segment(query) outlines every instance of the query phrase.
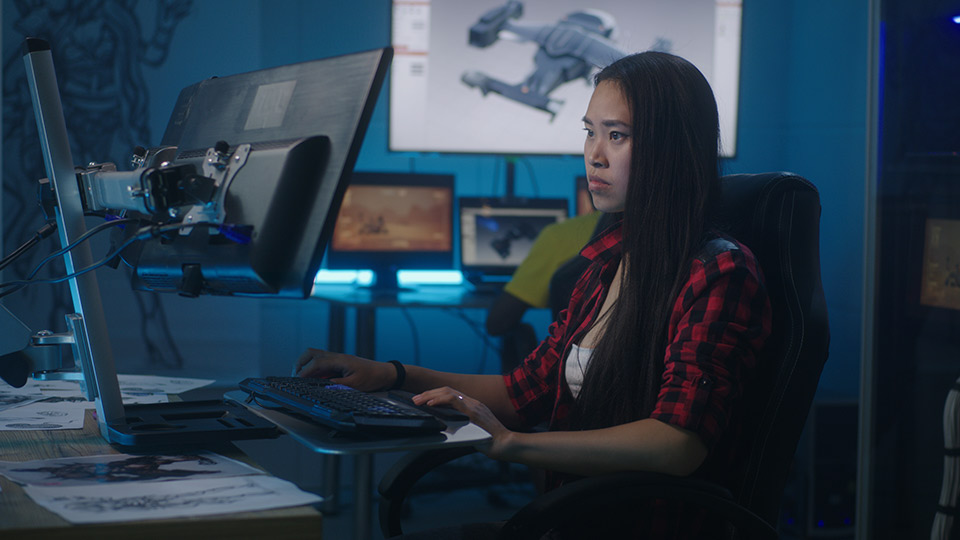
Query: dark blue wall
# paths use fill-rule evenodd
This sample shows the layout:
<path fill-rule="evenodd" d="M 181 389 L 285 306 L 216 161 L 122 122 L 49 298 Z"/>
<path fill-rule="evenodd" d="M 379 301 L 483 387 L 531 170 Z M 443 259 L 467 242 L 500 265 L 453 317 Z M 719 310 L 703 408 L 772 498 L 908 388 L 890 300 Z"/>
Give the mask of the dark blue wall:
<path fill-rule="evenodd" d="M 861 320 L 866 114 L 867 3 L 824 0 L 787 0 L 779 2 L 747 0 L 744 7 L 738 156 L 725 162 L 725 172 L 789 170 L 807 177 L 819 187 L 824 205 L 821 232 L 823 275 L 833 334 L 831 357 L 822 378 L 821 395 L 853 398 L 858 393 Z M 152 144 L 158 142 L 178 92 L 184 86 L 213 75 L 223 75 L 389 45 L 390 9 L 388 0 L 315 1 L 303 0 L 212 0 L 181 2 L 169 0 L 167 4 L 189 8 L 187 15 L 177 24 L 166 62 L 157 67 L 143 67 Z M 237 356 L 229 349 L 270 351 L 273 327 L 297 327 L 294 348 L 305 344 L 324 345 L 323 307 L 311 302 L 309 308 L 220 299 L 187 302 L 174 298 L 161 299 L 175 332 L 190 334 L 180 340 L 181 346 L 208 355 Z M 503 159 L 496 156 L 425 155 L 387 152 L 386 91 L 380 98 L 357 164 L 357 169 L 456 173 L 459 195 L 493 194 L 494 179 L 502 173 Z M 472 370 L 484 360 L 482 343 L 454 313 L 412 310 L 422 341 L 425 364 Z M 569 196 L 571 179 L 582 172 L 581 158 L 535 156 L 527 158 L 536 175 L 540 196 Z M 402 360 L 410 360 L 409 326 L 402 313 L 385 312 L 381 317 L 377 349 Z M 12 21 L 22 17 L 11 0 L 4 0 L 4 59 L 21 38 Z M 204 371 L 235 374 L 256 369 L 256 362 L 231 363 L 228 368 L 217 362 Z M 525 167 L 518 167 L 517 192 L 521 195 L 534 195 Z M 135 335 L 126 342 L 113 331 L 121 349 L 136 356 L 141 339 Z M 137 9 L 142 26 L 149 29 L 158 16 L 153 10 Z M 198 332 L 196 323 L 213 318 L 224 322 L 219 327 Z M 122 296 L 126 281 L 115 279 L 105 286 Z M 116 324 L 127 324 L 122 306 L 111 310 Z M 548 322 L 540 312 L 530 319 L 542 329 Z M 479 324 L 484 314 L 470 311 L 465 315 Z M 289 325 L 276 321 L 277 314 L 290 313 Z M 104 0 L 99 8 L 107 10 L 122 3 Z M 488 353 L 487 370 L 496 363 Z M 82 6 L 85 14 L 97 13 Z"/>

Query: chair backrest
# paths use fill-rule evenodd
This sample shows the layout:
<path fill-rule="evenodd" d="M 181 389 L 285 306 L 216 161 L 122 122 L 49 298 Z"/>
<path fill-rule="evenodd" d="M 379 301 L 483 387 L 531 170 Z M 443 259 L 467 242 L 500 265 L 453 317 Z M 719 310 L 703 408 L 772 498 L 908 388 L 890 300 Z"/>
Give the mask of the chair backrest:
<path fill-rule="evenodd" d="M 766 279 L 773 312 L 772 334 L 758 363 L 757 379 L 744 396 L 746 411 L 743 456 L 735 485 L 728 486 L 739 503 L 775 525 L 790 463 L 794 455 L 828 354 L 829 328 L 820 272 L 819 235 L 820 202 L 817 190 L 809 181 L 790 173 L 731 174 L 723 177 L 718 213 L 725 230 L 744 243 L 755 253 Z"/>

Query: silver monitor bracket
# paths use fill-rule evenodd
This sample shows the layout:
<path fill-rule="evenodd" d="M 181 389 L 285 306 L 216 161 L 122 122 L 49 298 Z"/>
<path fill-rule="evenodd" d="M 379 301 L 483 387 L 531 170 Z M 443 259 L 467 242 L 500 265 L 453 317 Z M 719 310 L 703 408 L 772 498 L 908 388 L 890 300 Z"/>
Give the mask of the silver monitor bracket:
<path fill-rule="evenodd" d="M 75 313 L 68 316 L 69 334 L 36 336 L 37 345 L 70 344 L 79 363 L 88 394 L 94 398 L 101 435 L 109 442 L 132 447 L 178 444 L 202 444 L 207 442 L 277 436 L 277 427 L 231 402 L 215 401 L 133 405 L 123 406 L 98 283 L 94 271 L 69 278 L 69 284 Z M 71 245 L 86 233 L 84 214 L 84 200 L 99 200 L 105 204 L 129 202 L 137 209 L 152 213 L 165 212 L 166 208 L 153 199 L 165 197 L 164 182 L 171 174 L 190 177 L 191 171 L 185 169 L 173 170 L 171 165 L 123 173 L 93 165 L 101 173 L 112 173 L 122 180 L 126 177 L 128 189 L 98 189 L 97 185 L 85 183 L 74 167 L 49 42 L 28 37 L 23 44 L 23 55 L 47 174 L 56 196 L 56 218 L 60 243 L 64 247 Z M 89 244 L 80 241 L 76 247 L 65 252 L 64 261 L 68 275 L 92 266 L 94 262 Z M 228 181 L 229 173 L 224 173 L 220 181 Z M 240 170 L 232 165 L 223 170 Z"/>

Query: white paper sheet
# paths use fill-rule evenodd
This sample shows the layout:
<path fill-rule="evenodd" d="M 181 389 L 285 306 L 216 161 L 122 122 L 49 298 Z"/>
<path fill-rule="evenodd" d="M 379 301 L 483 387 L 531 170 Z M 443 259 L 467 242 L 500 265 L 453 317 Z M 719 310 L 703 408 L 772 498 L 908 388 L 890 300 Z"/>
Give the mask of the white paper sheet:
<path fill-rule="evenodd" d="M 25 405 L 0 411 L 0 431 L 27 430 L 44 430 L 83 429 L 85 407 L 76 403 L 67 402 L 61 403 L 50 403 L 39 401 Z"/>
<path fill-rule="evenodd" d="M 15 388 L 9 385 L 4 382 L 0 381 L 0 411 L 28 404 L 42 399 L 45 397 L 40 388 L 34 381 L 28 381 L 26 385 L 20 388 Z"/>
<path fill-rule="evenodd" d="M 183 455 L 146 455 L 112 454 L 93 456 L 63 458 L 22 462 L 0 461 L 0 474 L 15 482 L 24 485 L 49 486 L 70 486 L 114 484 L 133 482 L 151 482 L 203 478 L 227 477 L 256 474 L 264 474 L 259 469 L 215 453 L 205 451 Z"/>
<path fill-rule="evenodd" d="M 322 501 L 321 497 L 301 490 L 289 482 L 271 476 L 240 476 L 242 477 L 182 480 L 154 483 L 135 482 L 116 485 L 59 487 L 28 486 L 23 489 L 37 503 L 73 523 L 112 522 L 210 515 L 233 512 L 242 512 L 312 504 Z"/>
<path fill-rule="evenodd" d="M 122 393 L 132 395 L 155 394 L 177 394 L 212 384 L 215 380 L 181 377 L 173 378 L 148 375 L 131 375 L 119 374 L 118 381 Z"/>
<path fill-rule="evenodd" d="M 65 380 L 29 380 L 23 388 L 15 388 L 0 381 L 0 431 L 26 429 L 36 430 L 53 429 L 82 429 L 84 410 L 95 408 L 95 403 L 86 400 L 79 381 Z M 212 384 L 215 380 L 180 377 L 176 378 L 145 375 L 129 375 L 119 374 L 118 378 L 123 404 L 165 403 L 170 401 L 168 394 L 177 394 Z"/>

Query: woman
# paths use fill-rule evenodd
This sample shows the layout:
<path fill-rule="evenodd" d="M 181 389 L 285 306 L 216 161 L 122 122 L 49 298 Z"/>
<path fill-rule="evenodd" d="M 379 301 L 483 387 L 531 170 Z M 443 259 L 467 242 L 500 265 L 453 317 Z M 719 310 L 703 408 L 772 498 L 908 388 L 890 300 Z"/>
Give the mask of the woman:
<path fill-rule="evenodd" d="M 328 376 L 364 391 L 390 388 L 400 379 L 403 388 L 420 393 L 414 402 L 455 407 L 492 435 L 492 441 L 480 450 L 491 457 L 548 469 L 554 485 L 572 477 L 642 469 L 677 475 L 698 474 L 720 481 L 735 452 L 739 413 L 736 406 L 770 328 L 770 307 L 755 258 L 745 246 L 717 232 L 707 211 L 719 188 L 717 107 L 708 82 L 691 63 L 667 53 L 647 52 L 620 59 L 596 75 L 596 87 L 583 120 L 585 132 L 584 157 L 590 192 L 597 209 L 623 217 L 582 251 L 592 263 L 577 284 L 568 309 L 562 312 L 539 347 L 514 371 L 503 376 L 455 374 L 377 362 L 311 349 L 298 360 L 296 372 L 302 376 Z M 691 536 L 690 521 L 673 516 L 670 509 L 657 507 L 651 526 L 658 535 Z M 548 421 L 549 432 L 519 431 Z"/>

